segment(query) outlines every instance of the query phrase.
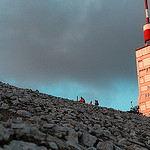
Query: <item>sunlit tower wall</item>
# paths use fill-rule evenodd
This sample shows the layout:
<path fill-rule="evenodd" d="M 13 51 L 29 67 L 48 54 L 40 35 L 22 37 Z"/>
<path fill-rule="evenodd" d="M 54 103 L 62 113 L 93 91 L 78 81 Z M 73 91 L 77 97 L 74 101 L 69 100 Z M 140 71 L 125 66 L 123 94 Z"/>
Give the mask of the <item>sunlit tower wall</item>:
<path fill-rule="evenodd" d="M 144 36 L 145 46 L 142 47 L 135 50 L 136 55 L 137 73 L 138 79 L 139 95 L 138 102 L 139 110 L 143 115 L 150 116 L 150 27 L 148 11 L 148 5 L 147 0 L 145 0 L 145 5 L 146 17 L 147 23 L 143 25 Z"/>

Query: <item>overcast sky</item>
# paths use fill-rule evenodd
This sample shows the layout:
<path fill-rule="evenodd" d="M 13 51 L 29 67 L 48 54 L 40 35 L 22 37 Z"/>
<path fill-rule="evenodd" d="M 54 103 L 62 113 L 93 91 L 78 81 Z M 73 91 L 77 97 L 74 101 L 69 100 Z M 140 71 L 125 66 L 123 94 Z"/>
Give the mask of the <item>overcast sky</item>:
<path fill-rule="evenodd" d="M 138 0 L 73 0 L 0 0 L 0 80 L 23 88 L 30 88 L 34 90 L 39 89 L 40 92 L 44 92 L 54 96 L 72 99 L 76 100 L 76 96 L 83 96 L 87 102 L 98 99 L 101 106 L 108 107 L 112 107 L 116 109 L 127 110 L 130 108 L 130 101 L 133 100 L 135 105 L 137 105 L 138 95 L 138 87 L 136 71 L 135 49 L 144 45 L 142 26 L 146 23 L 145 14 L 144 1 Z"/>

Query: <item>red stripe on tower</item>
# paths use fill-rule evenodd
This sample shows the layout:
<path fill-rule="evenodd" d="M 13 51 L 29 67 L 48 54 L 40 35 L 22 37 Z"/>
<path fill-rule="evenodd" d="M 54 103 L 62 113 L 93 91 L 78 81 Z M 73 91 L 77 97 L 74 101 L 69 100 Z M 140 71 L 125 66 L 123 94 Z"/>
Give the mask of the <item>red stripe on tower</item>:
<path fill-rule="evenodd" d="M 150 40 L 150 24 L 146 24 L 143 26 L 144 36 L 145 43 Z"/>
<path fill-rule="evenodd" d="M 149 19 L 148 10 L 148 5 L 147 0 L 145 0 L 145 7 L 146 17 L 147 23 L 149 23 Z"/>

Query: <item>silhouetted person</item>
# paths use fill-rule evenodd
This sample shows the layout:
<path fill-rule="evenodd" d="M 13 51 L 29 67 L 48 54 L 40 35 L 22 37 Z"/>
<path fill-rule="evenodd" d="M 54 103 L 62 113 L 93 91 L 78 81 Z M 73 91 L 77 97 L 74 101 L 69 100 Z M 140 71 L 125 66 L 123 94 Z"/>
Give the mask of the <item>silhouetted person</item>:
<path fill-rule="evenodd" d="M 85 103 L 85 100 L 82 96 L 80 102 L 83 103 Z"/>
<path fill-rule="evenodd" d="M 85 103 L 85 99 L 83 99 L 83 103 Z"/>
<path fill-rule="evenodd" d="M 98 106 L 99 105 L 98 100 L 95 100 L 95 105 Z"/>
<path fill-rule="evenodd" d="M 134 101 L 131 101 L 131 106 L 133 109 L 133 105 L 132 102 Z"/>

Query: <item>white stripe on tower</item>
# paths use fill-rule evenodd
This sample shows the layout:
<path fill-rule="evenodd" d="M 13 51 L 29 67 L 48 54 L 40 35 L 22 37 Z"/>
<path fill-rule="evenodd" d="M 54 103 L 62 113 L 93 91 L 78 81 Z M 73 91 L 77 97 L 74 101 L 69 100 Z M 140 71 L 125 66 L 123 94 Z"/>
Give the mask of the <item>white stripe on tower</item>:
<path fill-rule="evenodd" d="M 146 18 L 150 17 L 149 16 L 148 13 L 148 9 L 146 9 Z"/>

